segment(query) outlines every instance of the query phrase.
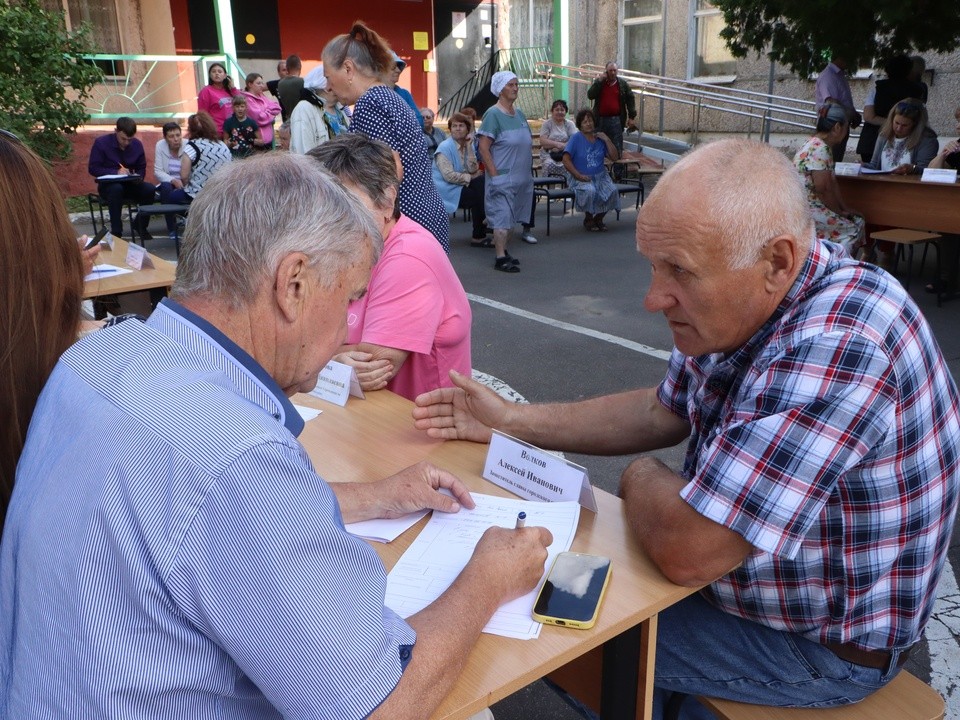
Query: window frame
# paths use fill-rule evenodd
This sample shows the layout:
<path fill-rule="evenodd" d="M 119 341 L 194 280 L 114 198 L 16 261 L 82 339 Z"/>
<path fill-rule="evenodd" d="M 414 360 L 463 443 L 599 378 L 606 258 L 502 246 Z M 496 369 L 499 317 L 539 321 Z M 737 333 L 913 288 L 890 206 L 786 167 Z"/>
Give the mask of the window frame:
<path fill-rule="evenodd" d="M 620 29 L 619 46 L 621 50 L 620 65 L 625 67 L 629 64 L 627 54 L 628 47 L 626 35 L 629 28 L 644 25 L 660 24 L 661 42 L 660 47 L 653 48 L 657 66 L 657 70 L 650 74 L 663 77 L 666 69 L 664 65 L 663 51 L 664 35 L 666 31 L 666 0 L 661 0 L 659 14 L 651 15 L 627 17 L 625 7 L 627 0 L 623 0 L 619 5 L 620 23 Z"/>
<path fill-rule="evenodd" d="M 722 11 L 711 4 L 710 9 L 698 10 L 697 6 L 700 0 L 690 0 L 688 4 L 688 46 L 686 76 L 689 81 L 710 84 L 729 84 L 735 82 L 737 78 L 737 72 L 711 75 L 699 73 L 697 49 L 700 37 L 700 21 L 704 18 L 722 16 Z M 731 53 L 730 59 L 735 65 L 737 60 Z"/>
<path fill-rule="evenodd" d="M 90 62 L 101 70 L 105 79 L 121 78 L 125 77 L 127 71 L 126 62 L 121 60 L 108 61 L 104 60 L 91 60 Z M 70 0 L 41 0 L 41 7 L 49 11 L 59 8 L 62 14 L 66 30 L 72 33 L 75 24 L 70 11 Z M 119 47 L 118 51 L 104 53 L 120 55 L 124 54 L 124 39 L 123 34 L 120 30 L 120 18 L 117 0 L 101 0 L 101 2 L 111 2 L 115 22 L 116 38 Z"/>

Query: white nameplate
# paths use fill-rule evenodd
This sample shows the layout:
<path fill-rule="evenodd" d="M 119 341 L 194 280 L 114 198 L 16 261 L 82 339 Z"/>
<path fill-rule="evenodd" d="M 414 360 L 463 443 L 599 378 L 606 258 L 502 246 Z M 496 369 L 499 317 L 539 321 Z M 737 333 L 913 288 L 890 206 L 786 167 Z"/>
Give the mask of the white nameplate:
<path fill-rule="evenodd" d="M 343 407 L 351 395 L 364 399 L 364 394 L 359 383 L 355 370 L 352 366 L 331 360 L 319 374 L 316 387 L 309 394 Z"/>
<path fill-rule="evenodd" d="M 151 257 L 144 247 L 132 242 L 128 246 L 128 251 L 126 257 L 126 264 L 135 270 L 140 270 L 154 267 Z"/>
<path fill-rule="evenodd" d="M 945 169 L 925 168 L 921 177 L 921 182 L 929 182 L 936 183 L 953 184 L 957 181 L 958 171 L 955 169 Z"/>
<path fill-rule="evenodd" d="M 851 162 L 837 162 L 834 169 L 836 175 L 854 176 L 860 174 L 861 170 L 861 166 L 859 163 Z"/>
<path fill-rule="evenodd" d="M 577 501 L 582 507 L 597 512 L 597 502 L 585 468 L 494 429 L 489 447 L 482 477 L 528 500 L 551 502 L 558 501 Z"/>
<path fill-rule="evenodd" d="M 111 252 L 114 250 L 115 237 L 108 231 L 101 240 L 100 243 L 101 245 L 106 244 Z"/>

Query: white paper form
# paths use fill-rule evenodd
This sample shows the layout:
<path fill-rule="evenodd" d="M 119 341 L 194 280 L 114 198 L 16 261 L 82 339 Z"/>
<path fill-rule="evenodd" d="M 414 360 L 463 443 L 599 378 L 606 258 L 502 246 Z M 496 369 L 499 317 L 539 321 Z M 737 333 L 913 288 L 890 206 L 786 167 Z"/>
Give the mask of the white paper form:
<path fill-rule="evenodd" d="M 578 526 L 580 506 L 577 502 L 560 502 L 544 503 L 472 493 L 477 508 L 452 514 L 434 513 L 424 528 L 388 575 L 385 604 L 403 617 L 408 617 L 426 607 L 450 586 L 469 560 L 477 543 L 485 530 L 493 525 L 514 529 L 518 513 L 522 511 L 527 513 L 526 526 L 546 526 L 553 535 L 553 542 L 549 548 L 544 574 L 557 554 L 570 548 Z M 531 613 L 541 581 L 533 591 L 500 607 L 482 631 L 487 633 L 519 639 L 532 639 L 539 636 L 541 624 L 533 620 Z"/>
<path fill-rule="evenodd" d="M 114 266 L 109 264 L 99 264 L 94 267 L 91 273 L 85 276 L 84 280 L 85 282 L 107 278 L 134 272 L 132 268 Z"/>

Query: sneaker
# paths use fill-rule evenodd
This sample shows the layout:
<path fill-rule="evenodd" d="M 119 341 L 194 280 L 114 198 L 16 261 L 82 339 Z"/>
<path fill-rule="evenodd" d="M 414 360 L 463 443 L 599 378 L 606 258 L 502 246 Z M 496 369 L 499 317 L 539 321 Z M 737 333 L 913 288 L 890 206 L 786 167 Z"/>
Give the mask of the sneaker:
<path fill-rule="evenodd" d="M 524 231 L 521 235 L 521 240 L 529 244 L 537 244 L 538 242 L 537 238 L 528 231 Z"/>

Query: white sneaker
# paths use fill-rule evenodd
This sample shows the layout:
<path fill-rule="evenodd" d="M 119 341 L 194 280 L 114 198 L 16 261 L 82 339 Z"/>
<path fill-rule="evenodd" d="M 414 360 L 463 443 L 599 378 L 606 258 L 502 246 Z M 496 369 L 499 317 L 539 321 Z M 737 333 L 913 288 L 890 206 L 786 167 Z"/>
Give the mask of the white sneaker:
<path fill-rule="evenodd" d="M 521 235 L 521 239 L 525 242 L 529 244 L 537 244 L 538 242 L 537 238 L 528 231 L 524 231 Z"/>

